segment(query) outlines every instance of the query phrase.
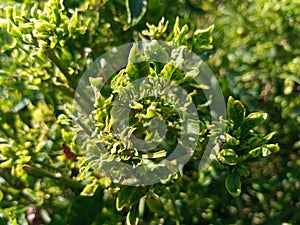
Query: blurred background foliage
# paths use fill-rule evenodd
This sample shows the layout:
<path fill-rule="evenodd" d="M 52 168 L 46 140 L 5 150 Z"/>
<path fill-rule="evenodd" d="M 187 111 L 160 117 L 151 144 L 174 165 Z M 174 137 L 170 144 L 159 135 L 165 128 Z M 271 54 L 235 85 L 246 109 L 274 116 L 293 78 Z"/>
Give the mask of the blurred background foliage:
<path fill-rule="evenodd" d="M 0 1 L 0 174 L 0 224 L 112 224 L 135 223 L 138 217 L 140 224 L 300 224 L 300 139 L 300 9 L 300 2 L 296 0 L 263 0 L 251 1 L 231 0 L 206 1 L 194 0 L 165 1 L 153 0 L 135 1 L 111 0 L 86 0 L 13 1 Z M 169 183 L 140 189 L 141 193 L 146 193 L 146 204 L 140 201 L 139 208 L 118 210 L 114 202 L 121 194 L 119 186 L 93 172 L 85 163 L 82 157 L 72 160 L 63 154 L 62 143 L 67 143 L 76 151 L 69 126 L 68 115 L 78 80 L 95 59 L 113 47 L 144 38 L 168 40 L 172 37 L 176 17 L 180 17 L 180 25 L 190 27 L 189 37 L 184 44 L 193 46 L 190 42 L 194 31 L 214 24 L 213 39 L 213 48 L 197 52 L 208 64 L 220 82 L 225 98 L 231 96 L 242 101 L 248 112 L 258 111 L 268 113 L 268 121 L 259 128 L 266 133 L 277 131 L 274 139 L 281 147 L 280 152 L 251 163 L 251 176 L 242 179 L 243 189 L 239 197 L 234 198 L 227 192 L 224 184 L 225 172 L 217 163 L 203 172 L 189 171 L 187 176 Z M 125 194 L 131 191 L 122 189 Z"/>

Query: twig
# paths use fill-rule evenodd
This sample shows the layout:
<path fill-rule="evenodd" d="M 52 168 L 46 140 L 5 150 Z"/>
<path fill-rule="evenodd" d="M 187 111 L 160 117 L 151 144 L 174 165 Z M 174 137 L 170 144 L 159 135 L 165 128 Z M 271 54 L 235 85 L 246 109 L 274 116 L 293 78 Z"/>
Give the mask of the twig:
<path fill-rule="evenodd" d="M 48 57 L 59 69 L 64 75 L 67 79 L 70 84 L 70 85 L 75 91 L 76 87 L 76 83 L 69 73 L 68 70 L 57 57 L 55 54 L 56 53 L 52 50 L 48 50 L 45 52 Z"/>
<path fill-rule="evenodd" d="M 175 216 L 178 221 L 180 221 L 180 217 L 179 215 L 181 214 L 179 214 L 177 206 L 175 201 L 172 195 L 171 194 L 170 190 L 168 189 L 170 188 L 166 188 L 166 191 L 168 195 L 170 200 L 171 200 L 172 205 L 174 209 Z"/>
<path fill-rule="evenodd" d="M 42 168 L 38 168 L 30 165 L 24 164 L 22 168 L 23 168 L 24 171 L 33 175 L 43 177 L 48 177 L 59 181 L 68 186 L 72 188 L 79 189 L 83 189 L 84 187 L 84 185 L 79 182 L 67 177 L 62 176 L 62 174 L 60 173 L 52 173 Z"/>

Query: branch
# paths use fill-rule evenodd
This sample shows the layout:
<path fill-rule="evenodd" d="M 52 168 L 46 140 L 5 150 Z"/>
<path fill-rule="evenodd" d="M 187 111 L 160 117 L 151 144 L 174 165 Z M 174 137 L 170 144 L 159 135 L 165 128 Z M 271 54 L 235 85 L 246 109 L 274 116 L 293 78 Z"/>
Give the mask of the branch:
<path fill-rule="evenodd" d="M 23 170 L 30 174 L 41 177 L 48 177 L 57 180 L 62 183 L 72 188 L 78 189 L 79 190 L 84 188 L 84 185 L 77 181 L 67 177 L 62 176 L 62 174 L 60 173 L 52 173 L 42 168 L 38 168 L 30 165 L 24 164 L 22 168 L 23 168 Z"/>
<path fill-rule="evenodd" d="M 67 79 L 70 84 L 70 85 L 75 91 L 77 85 L 73 78 L 69 73 L 67 68 L 63 65 L 62 61 L 56 56 L 54 51 L 52 50 L 47 50 L 45 53 L 50 60 L 55 64 L 64 75 Z"/>

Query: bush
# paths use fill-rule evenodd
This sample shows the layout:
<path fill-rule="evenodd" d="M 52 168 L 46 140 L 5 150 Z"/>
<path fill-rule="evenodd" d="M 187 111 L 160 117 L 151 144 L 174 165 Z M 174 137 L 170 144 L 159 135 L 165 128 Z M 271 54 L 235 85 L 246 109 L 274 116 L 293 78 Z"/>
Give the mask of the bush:
<path fill-rule="evenodd" d="M 176 4 L 169 0 L 162 2 L 154 0 L 127 1 L 67 1 L 50 0 L 41 2 L 23 1 L 9 1 L 2 3 L 0 39 L 1 50 L 0 145 L 0 224 L 225 224 L 252 224 L 284 222 L 297 223 L 299 219 L 297 208 L 299 197 L 295 194 L 299 187 L 299 117 L 299 85 L 297 37 L 299 29 L 297 25 L 298 3 L 260 1 L 243 3 L 180 1 Z M 227 102 L 226 106 L 227 116 L 217 117 L 218 112 L 211 110 L 214 104 L 214 82 L 205 80 L 209 70 L 199 57 L 206 59 L 216 74 Z M 119 167 L 114 168 L 112 162 L 153 171 L 152 176 L 143 177 L 143 183 L 134 179 L 140 175 Z M 120 55 L 129 56 L 123 68 L 119 68 L 108 78 L 105 69 L 114 67 L 113 63 L 117 64 Z M 155 147 L 146 152 L 134 145 L 133 135 L 146 143 L 155 142 Z M 146 46 L 133 45 L 124 52 L 114 48 L 131 42 L 142 43 Z M 116 56 L 103 66 L 103 54 L 113 51 Z M 135 90 L 137 82 L 152 88 Z M 172 160 L 168 160 L 178 147 L 182 151 Z M 211 164 L 202 168 L 205 158 Z M 190 113 L 193 106 L 197 106 L 194 114 Z M 197 60 L 188 61 L 192 55 Z M 156 90 L 163 94 L 155 96 Z M 196 64 L 196 69 L 188 66 Z M 211 161 L 208 156 L 216 156 Z"/>

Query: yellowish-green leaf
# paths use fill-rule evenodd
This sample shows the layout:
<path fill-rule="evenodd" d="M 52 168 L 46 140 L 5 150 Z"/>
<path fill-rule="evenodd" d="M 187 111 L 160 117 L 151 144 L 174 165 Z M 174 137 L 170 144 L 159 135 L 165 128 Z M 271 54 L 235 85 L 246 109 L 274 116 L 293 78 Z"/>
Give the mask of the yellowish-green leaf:
<path fill-rule="evenodd" d="M 93 196 L 99 185 L 95 180 L 93 183 L 86 185 L 82 192 L 79 194 L 82 196 Z"/>
<path fill-rule="evenodd" d="M 76 31 L 77 24 L 78 18 L 78 12 L 76 9 L 72 16 L 69 22 L 68 26 L 68 30 L 71 36 L 74 32 L 75 31 Z"/>
<path fill-rule="evenodd" d="M 8 168 L 12 166 L 13 166 L 13 159 L 11 158 L 1 163 L 0 166 L 2 168 Z"/>
<path fill-rule="evenodd" d="M 238 161 L 238 156 L 233 149 L 223 149 L 222 152 L 221 150 L 217 156 L 220 161 L 224 164 L 231 165 L 236 165 Z"/>

